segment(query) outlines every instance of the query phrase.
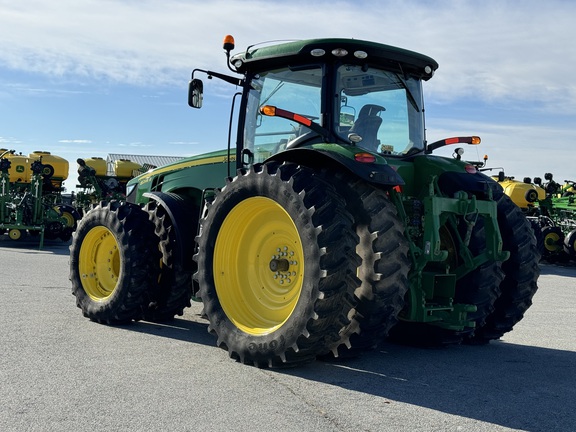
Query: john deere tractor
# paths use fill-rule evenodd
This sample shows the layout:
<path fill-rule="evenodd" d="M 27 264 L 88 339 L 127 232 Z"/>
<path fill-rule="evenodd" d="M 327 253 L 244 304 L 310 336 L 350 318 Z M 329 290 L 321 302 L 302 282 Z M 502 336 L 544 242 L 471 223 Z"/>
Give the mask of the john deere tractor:
<path fill-rule="evenodd" d="M 127 202 L 103 203 L 88 212 L 78 226 L 71 245 L 70 278 L 77 305 L 90 320 L 111 324 L 143 319 L 159 321 L 181 314 L 191 299 L 200 301 L 217 344 L 238 361 L 260 367 L 296 365 L 321 357 L 349 357 L 372 348 L 388 337 L 399 342 L 425 344 L 484 343 L 503 336 L 523 317 L 537 288 L 539 255 L 531 228 L 522 212 L 503 192 L 497 182 L 480 172 L 475 164 L 434 155 L 434 150 L 449 144 L 479 144 L 479 137 L 457 137 L 427 144 L 425 137 L 422 83 L 430 79 L 439 65 L 431 58 L 408 50 L 366 41 L 347 39 L 318 39 L 252 46 L 233 56 L 234 40 L 228 36 L 223 43 L 230 74 L 198 69 L 192 71 L 188 105 L 199 110 L 204 98 L 202 75 L 236 86 L 229 125 L 237 124 L 235 145 L 159 168 L 132 179 L 127 186 Z"/>

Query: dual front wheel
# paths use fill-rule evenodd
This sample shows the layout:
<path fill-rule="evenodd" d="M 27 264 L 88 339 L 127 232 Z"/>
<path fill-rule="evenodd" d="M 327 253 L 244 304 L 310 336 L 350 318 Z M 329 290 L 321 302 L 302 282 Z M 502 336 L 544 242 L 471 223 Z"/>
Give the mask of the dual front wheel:
<path fill-rule="evenodd" d="M 192 258 L 188 256 L 191 265 L 185 266 L 184 248 L 179 247 L 171 220 L 165 208 L 152 201 L 143 209 L 133 204 L 113 201 L 101 203 L 85 215 L 74 234 L 70 250 L 70 278 L 74 295 L 85 316 L 95 321 L 114 324 L 143 319 L 156 322 L 165 321 L 182 314 L 185 307 L 189 306 L 192 293 Z M 187 211 L 191 221 L 195 220 L 195 210 L 182 203 L 182 208 Z"/>
<path fill-rule="evenodd" d="M 132 204 L 113 201 L 109 203 L 104 202 L 87 213 L 80 223 L 74 235 L 70 249 L 70 278 L 77 305 L 86 317 L 98 322 L 110 324 L 122 323 L 142 318 L 151 292 L 159 277 L 159 252 L 153 224 L 148 220 L 148 214 Z"/>

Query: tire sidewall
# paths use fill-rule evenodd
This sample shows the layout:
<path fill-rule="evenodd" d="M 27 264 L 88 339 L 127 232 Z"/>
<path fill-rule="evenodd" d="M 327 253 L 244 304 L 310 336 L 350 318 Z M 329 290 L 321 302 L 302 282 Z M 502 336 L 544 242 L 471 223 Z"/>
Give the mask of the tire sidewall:
<path fill-rule="evenodd" d="M 241 358 L 247 355 L 256 359 L 260 356 L 270 357 L 267 353 L 271 351 L 276 355 L 280 355 L 297 342 L 298 338 L 306 331 L 307 322 L 314 313 L 315 300 L 320 296 L 318 284 L 321 274 L 319 265 L 320 253 L 316 239 L 316 231 L 309 212 L 301 196 L 291 186 L 293 182 L 282 181 L 278 175 L 261 175 L 250 171 L 247 175 L 239 176 L 221 191 L 203 223 L 199 246 L 200 254 L 199 268 L 208 269 L 199 274 L 201 290 L 200 295 L 204 304 L 204 310 L 219 338 L 225 339 L 230 353 L 238 353 Z M 283 325 L 269 334 L 255 335 L 248 334 L 237 328 L 226 315 L 216 293 L 213 273 L 209 269 L 213 269 L 215 241 L 226 217 L 235 206 L 252 197 L 266 197 L 278 203 L 291 216 L 300 236 L 304 254 L 304 264 L 305 272 L 299 297 L 294 310 Z"/>

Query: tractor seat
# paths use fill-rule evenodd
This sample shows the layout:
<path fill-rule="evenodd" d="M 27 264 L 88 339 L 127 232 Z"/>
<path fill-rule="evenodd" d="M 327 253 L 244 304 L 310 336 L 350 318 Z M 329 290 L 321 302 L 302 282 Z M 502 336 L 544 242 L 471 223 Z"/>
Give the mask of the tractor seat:
<path fill-rule="evenodd" d="M 349 131 L 350 135 L 353 133 L 359 135 L 362 139 L 361 143 L 363 147 L 376 151 L 378 147 L 377 133 L 382 122 L 382 119 L 379 114 L 380 112 L 385 111 L 385 108 L 381 106 L 372 104 L 367 104 L 361 108 L 357 119 Z"/>

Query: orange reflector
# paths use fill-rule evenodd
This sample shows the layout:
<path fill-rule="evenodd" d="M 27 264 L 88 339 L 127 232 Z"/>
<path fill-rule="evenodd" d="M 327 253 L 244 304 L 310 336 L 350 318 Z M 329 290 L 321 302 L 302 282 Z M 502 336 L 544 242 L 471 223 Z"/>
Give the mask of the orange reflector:
<path fill-rule="evenodd" d="M 477 145 L 481 143 L 481 138 L 478 136 L 472 136 L 471 139 L 471 143 L 469 144 L 476 145 Z"/>
<path fill-rule="evenodd" d="M 264 115 L 269 116 L 275 116 L 276 114 L 276 108 L 275 106 L 265 105 L 260 108 L 260 112 Z"/>
<path fill-rule="evenodd" d="M 375 156 L 369 153 L 357 153 L 359 154 L 355 154 L 354 159 L 358 162 L 367 163 L 371 163 L 375 162 L 376 158 Z"/>
<path fill-rule="evenodd" d="M 303 116 L 298 114 L 295 114 L 292 116 L 293 120 L 294 120 L 306 126 L 310 126 L 312 122 L 311 121 L 311 120 Z"/>

